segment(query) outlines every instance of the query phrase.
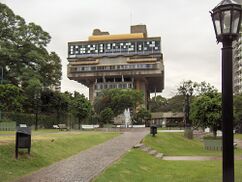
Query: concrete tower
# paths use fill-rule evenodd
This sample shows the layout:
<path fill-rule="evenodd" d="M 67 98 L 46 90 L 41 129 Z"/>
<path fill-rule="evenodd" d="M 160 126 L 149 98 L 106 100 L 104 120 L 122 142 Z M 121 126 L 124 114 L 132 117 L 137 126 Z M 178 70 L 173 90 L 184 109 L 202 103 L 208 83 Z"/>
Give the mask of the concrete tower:
<path fill-rule="evenodd" d="M 111 35 L 107 32 L 103 32 L 98 29 L 93 30 L 93 35 L 88 38 L 88 41 L 68 42 L 68 59 L 69 63 L 67 68 L 68 78 L 83 84 L 89 88 L 89 98 L 91 101 L 104 89 L 119 88 L 132 88 L 143 91 L 145 103 L 147 103 L 147 99 L 150 97 L 150 93 L 161 92 L 164 87 L 164 73 L 163 56 L 161 52 L 161 37 L 148 37 L 146 27 L 145 25 L 136 25 L 131 27 L 131 32 L 128 34 Z"/>

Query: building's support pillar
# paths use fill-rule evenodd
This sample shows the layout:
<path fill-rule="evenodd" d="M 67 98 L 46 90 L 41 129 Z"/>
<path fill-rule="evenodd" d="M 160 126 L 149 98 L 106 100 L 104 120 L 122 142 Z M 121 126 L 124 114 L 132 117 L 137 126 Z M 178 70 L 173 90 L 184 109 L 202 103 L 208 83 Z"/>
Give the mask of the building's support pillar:
<path fill-rule="evenodd" d="M 95 84 L 91 84 L 91 86 L 89 88 L 89 99 L 92 104 L 94 100 L 94 88 Z"/>

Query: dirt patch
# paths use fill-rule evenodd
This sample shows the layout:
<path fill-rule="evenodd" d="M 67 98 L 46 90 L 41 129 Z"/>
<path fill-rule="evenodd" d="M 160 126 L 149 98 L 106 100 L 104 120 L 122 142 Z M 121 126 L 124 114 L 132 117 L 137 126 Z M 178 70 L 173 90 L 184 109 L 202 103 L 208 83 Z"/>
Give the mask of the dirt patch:
<path fill-rule="evenodd" d="M 0 145 L 4 145 L 9 144 L 14 142 L 11 140 L 7 140 L 1 141 L 0 139 Z"/>

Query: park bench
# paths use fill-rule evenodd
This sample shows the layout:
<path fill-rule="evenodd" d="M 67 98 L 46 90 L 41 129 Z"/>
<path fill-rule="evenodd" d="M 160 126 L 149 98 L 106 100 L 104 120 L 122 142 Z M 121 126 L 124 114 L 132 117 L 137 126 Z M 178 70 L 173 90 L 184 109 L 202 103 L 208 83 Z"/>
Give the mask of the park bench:
<path fill-rule="evenodd" d="M 53 125 L 54 130 L 55 129 L 59 129 L 59 126 L 57 125 Z"/>
<path fill-rule="evenodd" d="M 68 130 L 68 126 L 67 128 L 66 124 L 58 124 L 59 130 L 61 131 L 65 129 Z"/>

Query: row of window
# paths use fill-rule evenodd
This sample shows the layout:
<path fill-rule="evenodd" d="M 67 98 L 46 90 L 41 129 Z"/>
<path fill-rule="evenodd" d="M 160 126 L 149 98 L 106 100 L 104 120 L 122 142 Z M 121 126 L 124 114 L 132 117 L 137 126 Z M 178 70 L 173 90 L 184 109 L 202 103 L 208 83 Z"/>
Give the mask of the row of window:
<path fill-rule="evenodd" d="M 155 69 L 156 67 L 156 65 L 154 64 L 129 64 L 127 65 L 121 65 L 105 66 L 78 66 L 80 67 L 71 68 L 70 72 L 83 72 L 88 71 L 86 72 L 91 71 L 102 71 L 119 70 L 123 70 L 140 69 Z"/>
<path fill-rule="evenodd" d="M 115 83 L 117 84 L 113 83 L 104 83 L 100 84 L 95 84 L 95 90 L 110 89 L 119 88 L 124 89 L 129 88 L 133 88 L 133 83 Z"/>
<path fill-rule="evenodd" d="M 73 55 L 80 55 L 84 56 L 91 55 L 108 54 L 112 53 L 113 54 L 120 54 L 140 52 L 160 52 L 160 40 L 154 40 L 150 41 L 149 40 L 145 41 L 137 41 L 123 42 L 103 43 L 85 43 L 77 45 L 70 45 L 68 49 L 69 55 L 71 57 L 73 57 Z"/>
<path fill-rule="evenodd" d="M 112 78 L 108 77 L 100 77 L 102 78 L 97 78 L 96 81 L 96 83 L 112 82 L 133 82 L 133 78 L 127 77 L 110 77 Z"/>

